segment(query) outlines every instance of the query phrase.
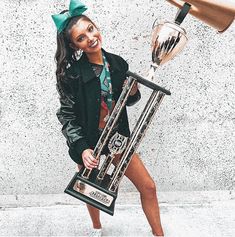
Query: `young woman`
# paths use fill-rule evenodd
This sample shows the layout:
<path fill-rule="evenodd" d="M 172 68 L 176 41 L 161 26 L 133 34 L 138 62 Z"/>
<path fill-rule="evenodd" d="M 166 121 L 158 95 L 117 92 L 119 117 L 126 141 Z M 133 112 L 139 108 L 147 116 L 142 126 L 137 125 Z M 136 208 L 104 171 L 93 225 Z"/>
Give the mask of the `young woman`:
<path fill-rule="evenodd" d="M 57 49 L 55 57 L 57 65 L 56 75 L 57 81 L 57 87 L 60 97 L 60 107 L 57 113 L 57 116 L 62 125 L 62 132 L 66 138 L 69 149 L 69 154 L 73 161 L 77 163 L 79 169 L 83 166 L 89 169 L 97 168 L 98 162 L 93 156 L 93 150 L 104 127 L 111 111 L 121 92 L 126 78 L 125 74 L 128 69 L 128 65 L 124 59 L 117 55 L 106 52 L 102 47 L 102 37 L 96 25 L 86 16 L 82 14 L 87 8 L 78 0 L 71 0 L 69 10 L 52 16 L 58 30 L 57 37 Z M 144 166 L 137 153 L 135 153 L 125 173 L 140 193 L 141 201 L 143 210 L 151 227 L 154 236 L 164 236 L 160 219 L 159 208 L 156 193 L 156 187 L 153 180 Z M 88 209 L 93 225 L 93 236 L 101 236 L 102 225 L 100 219 L 100 214 L 99 210 L 87 204 Z M 125 107 L 119 118 L 117 125 L 115 129 L 122 135 L 129 137 L 130 135 L 126 108 Z M 140 98 L 140 93 L 136 84 L 132 89 L 126 105 L 131 105 L 137 102 Z M 114 160 L 114 165 L 118 163 L 118 155 Z"/>

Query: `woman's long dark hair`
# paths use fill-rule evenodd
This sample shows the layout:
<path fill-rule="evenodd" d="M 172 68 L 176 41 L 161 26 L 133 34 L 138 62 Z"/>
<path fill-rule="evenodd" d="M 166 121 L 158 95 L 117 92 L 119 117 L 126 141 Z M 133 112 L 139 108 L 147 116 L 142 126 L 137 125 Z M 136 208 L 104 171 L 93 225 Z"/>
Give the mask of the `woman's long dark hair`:
<path fill-rule="evenodd" d="M 66 69 L 74 63 L 77 59 L 75 50 L 71 48 L 69 44 L 71 43 L 70 36 L 70 31 L 72 27 L 76 24 L 79 19 L 84 19 L 91 22 L 96 28 L 96 26 L 86 15 L 81 15 L 79 16 L 72 17 L 65 29 L 61 32 L 57 32 L 57 49 L 55 54 L 56 68 L 56 74 L 57 82 L 60 86 L 62 82 L 66 80 Z M 68 11 L 69 10 L 65 10 L 60 13 L 62 14 Z"/>

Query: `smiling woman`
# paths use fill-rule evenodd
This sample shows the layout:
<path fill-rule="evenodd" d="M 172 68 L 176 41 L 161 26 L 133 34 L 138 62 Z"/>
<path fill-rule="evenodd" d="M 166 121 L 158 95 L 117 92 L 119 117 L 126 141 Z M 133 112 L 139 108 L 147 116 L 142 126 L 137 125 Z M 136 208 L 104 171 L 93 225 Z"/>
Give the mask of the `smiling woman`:
<path fill-rule="evenodd" d="M 55 57 L 57 64 L 57 69 L 56 74 L 59 80 L 63 79 L 65 75 L 65 71 L 68 66 L 73 64 L 77 59 L 77 55 L 81 55 L 81 52 L 84 51 L 90 55 L 91 61 L 93 56 L 95 52 L 99 52 L 101 50 L 101 46 L 102 42 L 101 35 L 96 25 L 85 15 L 81 15 L 72 17 L 68 22 L 65 29 L 57 34 L 57 51 Z M 69 10 L 64 10 L 59 14 L 66 14 Z M 93 48 L 92 46 L 98 46 Z"/>
<path fill-rule="evenodd" d="M 73 161 L 77 163 L 79 170 L 84 166 L 88 169 L 96 168 L 98 164 L 98 160 L 93 157 L 93 150 L 105 126 L 110 114 L 122 91 L 123 84 L 125 83 L 128 65 L 124 59 L 117 55 L 106 52 L 102 47 L 102 38 L 98 28 L 88 17 L 82 14 L 87 9 L 79 0 L 71 0 L 70 4 L 69 11 L 64 11 L 57 15 L 52 16 L 58 30 L 57 35 L 57 50 L 55 56 L 57 67 L 56 73 L 57 83 L 57 87 L 60 97 L 60 107 L 57 112 L 57 116 L 62 125 L 62 132 L 66 138 L 69 149 L 69 154 Z M 143 209 L 151 227 L 153 235 L 158 236 L 163 236 L 163 231 L 161 225 L 156 189 L 154 182 L 141 161 L 138 154 L 134 153 L 131 161 L 125 173 L 125 174 L 134 184 L 140 193 L 142 205 Z M 130 137 L 130 132 L 126 107 L 125 105 L 115 127 L 115 131 L 126 137 Z M 91 236 L 101 236 L 101 226 L 99 210 L 89 205 L 87 205 L 92 221 L 94 229 Z M 141 99 L 137 84 L 132 89 L 128 98 L 126 105 L 132 105 Z M 113 162 L 115 166 L 119 160 L 118 154 Z M 82 52 L 81 56 L 77 58 L 77 52 Z M 103 154 L 107 154 L 107 146 L 103 151 Z"/>
<path fill-rule="evenodd" d="M 76 50 L 80 50 L 84 51 L 87 54 L 89 61 L 95 60 L 93 58 L 97 53 L 101 53 L 101 49 L 102 41 L 101 35 L 94 23 L 84 15 L 80 15 L 82 16 L 77 20 L 75 24 L 70 24 L 71 26 L 68 31 L 68 35 L 69 35 L 71 40 L 70 47 Z M 102 60 L 100 63 L 102 64 Z M 103 57 L 98 57 L 101 58 Z"/>

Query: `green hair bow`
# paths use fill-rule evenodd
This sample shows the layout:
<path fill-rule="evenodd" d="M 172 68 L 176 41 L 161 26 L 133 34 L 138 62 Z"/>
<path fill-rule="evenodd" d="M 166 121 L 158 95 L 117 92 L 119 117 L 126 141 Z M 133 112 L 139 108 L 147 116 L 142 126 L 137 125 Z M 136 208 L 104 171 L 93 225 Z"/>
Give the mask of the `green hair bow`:
<path fill-rule="evenodd" d="M 59 33 L 64 30 L 67 24 L 72 17 L 81 15 L 83 12 L 87 10 L 87 7 L 82 3 L 78 0 L 71 0 L 70 3 L 69 7 L 69 11 L 61 14 L 52 15 L 52 18 L 56 26 Z"/>

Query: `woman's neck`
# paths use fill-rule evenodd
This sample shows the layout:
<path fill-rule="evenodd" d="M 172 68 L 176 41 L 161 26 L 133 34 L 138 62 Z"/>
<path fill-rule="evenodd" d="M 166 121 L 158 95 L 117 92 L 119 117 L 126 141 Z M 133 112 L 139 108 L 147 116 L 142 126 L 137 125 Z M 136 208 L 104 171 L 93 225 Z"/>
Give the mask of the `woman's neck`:
<path fill-rule="evenodd" d="M 93 53 L 87 54 L 88 59 L 90 63 L 98 64 L 102 65 L 103 63 L 102 51 L 101 50 L 95 53 Z"/>

